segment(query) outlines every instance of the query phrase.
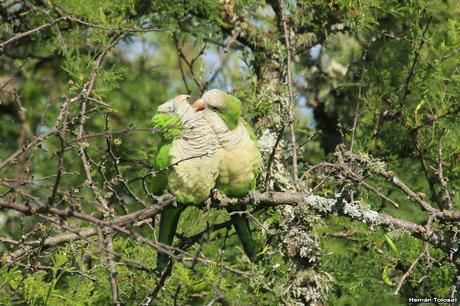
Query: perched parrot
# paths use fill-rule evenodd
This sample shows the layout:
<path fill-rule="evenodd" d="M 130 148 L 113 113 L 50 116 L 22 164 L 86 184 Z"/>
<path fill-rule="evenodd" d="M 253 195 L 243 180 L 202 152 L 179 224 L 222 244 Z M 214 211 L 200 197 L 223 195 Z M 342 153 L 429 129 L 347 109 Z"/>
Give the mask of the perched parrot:
<path fill-rule="evenodd" d="M 219 174 L 216 184 L 216 188 L 226 195 L 232 197 L 239 197 L 244 196 L 256 188 L 256 179 L 260 169 L 261 157 L 258 147 L 255 134 L 249 125 L 241 116 L 241 101 L 237 98 L 218 89 L 213 89 L 204 93 L 202 97 L 193 103 L 193 108 L 198 111 L 203 109 L 203 116 L 212 128 L 217 136 L 221 158 L 220 159 Z M 231 214 L 232 222 L 241 241 L 244 249 L 249 258 L 253 261 L 256 259 L 256 253 L 248 222 L 246 218 L 237 214 Z M 238 207 L 234 206 L 230 208 L 230 212 L 238 210 L 244 210 L 244 205 Z"/>
<path fill-rule="evenodd" d="M 153 179 L 153 193 L 160 194 L 166 189 L 177 199 L 177 206 L 165 211 L 161 214 L 158 242 L 168 245 L 172 245 L 180 216 L 185 207 L 198 204 L 207 199 L 216 182 L 219 169 L 219 159 L 217 154 L 218 144 L 216 135 L 204 118 L 202 112 L 196 112 L 188 102 L 186 95 L 181 95 L 158 106 L 156 115 L 152 118 L 152 122 L 161 137 L 161 144 L 153 163 L 154 169 L 157 173 Z M 166 268 L 169 258 L 165 253 L 157 253 L 157 269 L 161 271 Z"/>

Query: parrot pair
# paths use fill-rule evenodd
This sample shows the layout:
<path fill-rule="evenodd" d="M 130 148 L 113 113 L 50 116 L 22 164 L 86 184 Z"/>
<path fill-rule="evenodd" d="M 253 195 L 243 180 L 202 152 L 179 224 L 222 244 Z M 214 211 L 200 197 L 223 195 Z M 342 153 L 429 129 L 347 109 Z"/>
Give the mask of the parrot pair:
<path fill-rule="evenodd" d="M 260 167 L 261 158 L 255 135 L 250 127 L 241 116 L 242 105 L 240 100 L 218 89 L 208 91 L 192 105 L 188 103 L 186 95 L 181 95 L 158 106 L 157 113 L 152 119 L 153 124 L 160 134 L 162 141 L 154 160 L 154 170 L 158 173 L 153 179 L 153 193 L 160 194 L 166 189 L 177 199 L 177 206 L 161 213 L 158 241 L 166 245 L 172 245 L 181 213 L 189 205 L 197 205 L 207 199 L 211 191 L 216 188 L 229 197 L 240 197 L 255 189 L 255 183 Z M 245 217 L 231 212 L 245 209 L 242 205 L 228 207 L 232 223 L 247 255 L 253 262 L 257 257 L 248 222 Z M 165 269 L 170 257 L 164 253 L 157 253 L 157 269 L 161 271 Z"/>

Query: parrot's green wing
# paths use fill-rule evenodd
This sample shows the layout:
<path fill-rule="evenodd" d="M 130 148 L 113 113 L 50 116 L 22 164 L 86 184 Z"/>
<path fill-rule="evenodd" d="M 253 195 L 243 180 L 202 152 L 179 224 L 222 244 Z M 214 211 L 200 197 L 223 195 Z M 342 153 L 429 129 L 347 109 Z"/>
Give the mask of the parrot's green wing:
<path fill-rule="evenodd" d="M 153 164 L 153 169 L 155 173 L 152 180 L 152 186 L 151 190 L 153 194 L 159 195 L 166 189 L 168 181 L 168 177 L 171 171 L 169 167 L 171 160 L 170 152 L 171 150 L 171 143 L 162 145 L 158 151 Z"/>
<path fill-rule="evenodd" d="M 161 138 L 160 147 L 156 154 L 153 164 L 153 167 L 155 174 L 152 180 L 152 193 L 158 195 L 162 193 L 167 188 L 168 182 L 168 178 L 171 172 L 170 166 L 172 159 L 171 153 L 172 145 L 172 141 L 180 137 L 183 128 L 179 116 L 176 114 L 167 114 L 159 113 L 154 116 L 151 121 L 155 130 L 157 131 Z"/>
<path fill-rule="evenodd" d="M 243 122 L 244 126 L 248 133 L 251 140 L 253 140 L 256 144 L 257 142 L 257 138 L 253 128 L 252 128 L 250 124 L 245 121 L 245 120 L 241 118 L 242 122 Z"/>
<path fill-rule="evenodd" d="M 157 195 L 162 194 L 167 187 L 169 175 L 172 173 L 170 167 L 172 158 L 171 155 L 172 141 L 180 136 L 182 128 L 179 117 L 175 114 L 156 114 L 152 119 L 152 123 L 154 127 L 158 132 L 161 137 L 160 147 L 154 159 L 153 168 L 156 173 L 152 180 L 152 192 Z M 180 206 L 168 209 L 161 214 L 158 238 L 159 243 L 171 246 L 176 232 L 181 213 L 185 207 Z M 161 271 L 165 270 L 169 260 L 169 256 L 165 253 L 158 252 L 157 259 L 157 269 Z"/>

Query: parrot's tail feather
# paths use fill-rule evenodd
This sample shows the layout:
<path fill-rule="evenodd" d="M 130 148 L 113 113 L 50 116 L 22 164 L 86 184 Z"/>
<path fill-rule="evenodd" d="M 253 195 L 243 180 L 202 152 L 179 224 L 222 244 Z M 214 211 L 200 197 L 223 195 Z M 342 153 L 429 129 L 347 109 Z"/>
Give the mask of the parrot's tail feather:
<path fill-rule="evenodd" d="M 231 219 L 234 226 L 237 234 L 243 246 L 244 251 L 252 262 L 255 262 L 257 258 L 256 252 L 249 225 L 248 221 L 245 217 L 238 214 L 231 214 Z M 232 210 L 238 210 L 233 208 Z"/>
<path fill-rule="evenodd" d="M 163 244 L 171 246 L 173 242 L 179 220 L 184 207 L 180 206 L 178 207 L 174 207 L 165 211 L 161 214 L 160 223 L 159 234 L 158 241 Z M 157 269 L 160 271 L 164 271 L 168 265 L 169 257 L 166 253 L 157 252 Z"/>

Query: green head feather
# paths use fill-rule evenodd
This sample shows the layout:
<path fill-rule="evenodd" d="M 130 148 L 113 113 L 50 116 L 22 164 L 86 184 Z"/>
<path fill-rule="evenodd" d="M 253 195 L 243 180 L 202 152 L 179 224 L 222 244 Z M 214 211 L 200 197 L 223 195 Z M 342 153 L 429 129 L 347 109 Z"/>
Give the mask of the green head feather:
<path fill-rule="evenodd" d="M 209 109 L 217 113 L 219 116 L 225 123 L 229 129 L 233 129 L 237 127 L 241 114 L 241 109 L 242 105 L 241 101 L 237 98 L 218 89 L 213 89 L 208 91 L 204 94 L 202 98 L 205 103 Z"/>
<path fill-rule="evenodd" d="M 183 128 L 178 114 L 171 114 L 157 113 L 151 120 L 152 123 L 155 129 L 157 129 L 162 138 L 166 142 L 171 142 L 176 139 L 180 137 Z"/>
<path fill-rule="evenodd" d="M 219 113 L 222 119 L 230 129 L 233 129 L 237 127 L 241 113 L 241 101 L 237 98 L 228 94 L 224 94 L 224 105 Z"/>

